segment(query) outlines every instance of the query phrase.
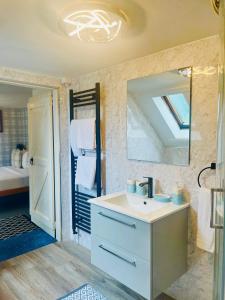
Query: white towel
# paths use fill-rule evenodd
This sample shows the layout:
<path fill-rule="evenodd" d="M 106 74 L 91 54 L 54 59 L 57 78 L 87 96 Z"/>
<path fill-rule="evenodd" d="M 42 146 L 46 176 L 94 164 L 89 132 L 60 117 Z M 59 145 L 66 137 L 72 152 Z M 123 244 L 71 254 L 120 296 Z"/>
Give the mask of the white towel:
<path fill-rule="evenodd" d="M 96 168 L 96 156 L 91 157 L 83 156 L 79 156 L 77 162 L 76 180 L 76 184 L 82 185 L 84 187 L 91 190 L 93 187 L 95 182 Z"/>
<path fill-rule="evenodd" d="M 75 156 L 79 151 L 78 149 L 82 149 L 93 150 L 96 148 L 96 131 L 95 118 L 91 118 L 89 119 L 80 119 L 72 120 L 70 128 L 70 137 L 71 147 L 74 153 Z"/>
<path fill-rule="evenodd" d="M 202 249 L 209 252 L 213 253 L 214 252 L 215 244 L 215 229 L 210 228 L 211 207 L 211 192 L 210 190 L 205 188 L 201 188 L 199 192 L 198 207 L 198 221 L 197 242 L 197 246 Z"/>
<path fill-rule="evenodd" d="M 77 156 L 81 155 L 81 151 L 80 150 L 77 146 L 77 141 L 76 137 L 77 135 L 76 124 L 75 120 L 72 120 L 70 126 L 69 134 L 70 136 L 70 144 L 72 151 L 74 155 L 75 156 Z"/>

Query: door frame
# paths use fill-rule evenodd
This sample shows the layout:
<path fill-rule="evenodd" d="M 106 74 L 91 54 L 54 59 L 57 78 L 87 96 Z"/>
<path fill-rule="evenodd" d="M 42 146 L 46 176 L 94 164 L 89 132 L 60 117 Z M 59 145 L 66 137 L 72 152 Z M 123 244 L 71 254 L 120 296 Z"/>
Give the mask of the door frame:
<path fill-rule="evenodd" d="M 33 83 L 29 83 L 18 80 L 6 80 L 1 78 L 0 81 L 1 84 L 8 84 L 26 87 L 36 89 L 34 88 L 47 89 L 52 90 L 53 102 L 53 146 L 54 148 L 53 153 L 54 171 L 53 169 L 54 174 L 54 178 L 55 184 L 54 183 L 55 207 L 55 219 L 56 237 L 57 241 L 62 241 L 62 222 L 61 199 L 61 164 L 60 155 L 61 151 L 60 142 L 60 86 L 42 85 Z"/>

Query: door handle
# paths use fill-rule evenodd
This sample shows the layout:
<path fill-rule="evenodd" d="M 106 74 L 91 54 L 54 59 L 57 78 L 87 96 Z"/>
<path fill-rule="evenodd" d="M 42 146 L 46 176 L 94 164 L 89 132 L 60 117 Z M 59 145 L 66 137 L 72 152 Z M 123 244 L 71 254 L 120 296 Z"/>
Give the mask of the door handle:
<path fill-rule="evenodd" d="M 224 189 L 220 188 L 215 188 L 211 189 L 211 214 L 210 223 L 210 227 L 216 229 L 223 229 L 224 227 L 223 225 L 215 224 L 214 221 L 214 217 L 215 201 L 215 193 L 224 193 L 225 191 Z"/>
<path fill-rule="evenodd" d="M 34 160 L 32 156 L 30 159 L 30 165 L 32 166 L 34 164 Z"/>

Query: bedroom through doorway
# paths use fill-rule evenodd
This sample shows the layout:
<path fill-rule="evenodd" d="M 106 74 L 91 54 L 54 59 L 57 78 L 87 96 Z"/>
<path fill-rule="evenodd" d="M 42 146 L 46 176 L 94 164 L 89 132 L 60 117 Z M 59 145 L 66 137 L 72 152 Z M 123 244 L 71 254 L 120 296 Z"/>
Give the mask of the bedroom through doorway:
<path fill-rule="evenodd" d="M 29 216 L 29 156 L 28 133 L 28 116 L 27 107 L 29 99 L 32 95 L 32 89 L 22 87 L 3 84 L 0 84 L 0 200 L 0 220 L 21 214 L 24 215 Z"/>
<path fill-rule="evenodd" d="M 56 241 L 55 186 L 55 163 L 54 159 L 55 155 L 54 142 L 54 110 L 53 101 L 54 91 L 46 88 L 29 87 L 2 83 L 0 83 L 0 250 L 0 261 L 8 259 L 25 253 Z"/>

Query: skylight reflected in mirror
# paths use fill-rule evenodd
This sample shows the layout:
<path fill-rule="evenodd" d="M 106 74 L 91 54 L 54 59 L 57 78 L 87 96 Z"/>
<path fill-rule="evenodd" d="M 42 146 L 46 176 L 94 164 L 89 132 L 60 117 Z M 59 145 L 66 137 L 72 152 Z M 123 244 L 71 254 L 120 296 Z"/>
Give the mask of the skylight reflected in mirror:
<path fill-rule="evenodd" d="M 162 163 L 180 165 L 188 165 L 190 154 L 190 137 L 191 103 L 191 67 L 187 71 L 188 76 L 185 76 L 176 70 L 128 81 L 127 125 L 128 159 L 141 160 Z"/>
<path fill-rule="evenodd" d="M 190 102 L 189 104 L 186 98 L 183 93 L 179 93 L 177 94 L 169 95 L 168 98 L 170 102 L 178 116 L 180 120 L 183 125 L 189 126 L 190 122 Z"/>

